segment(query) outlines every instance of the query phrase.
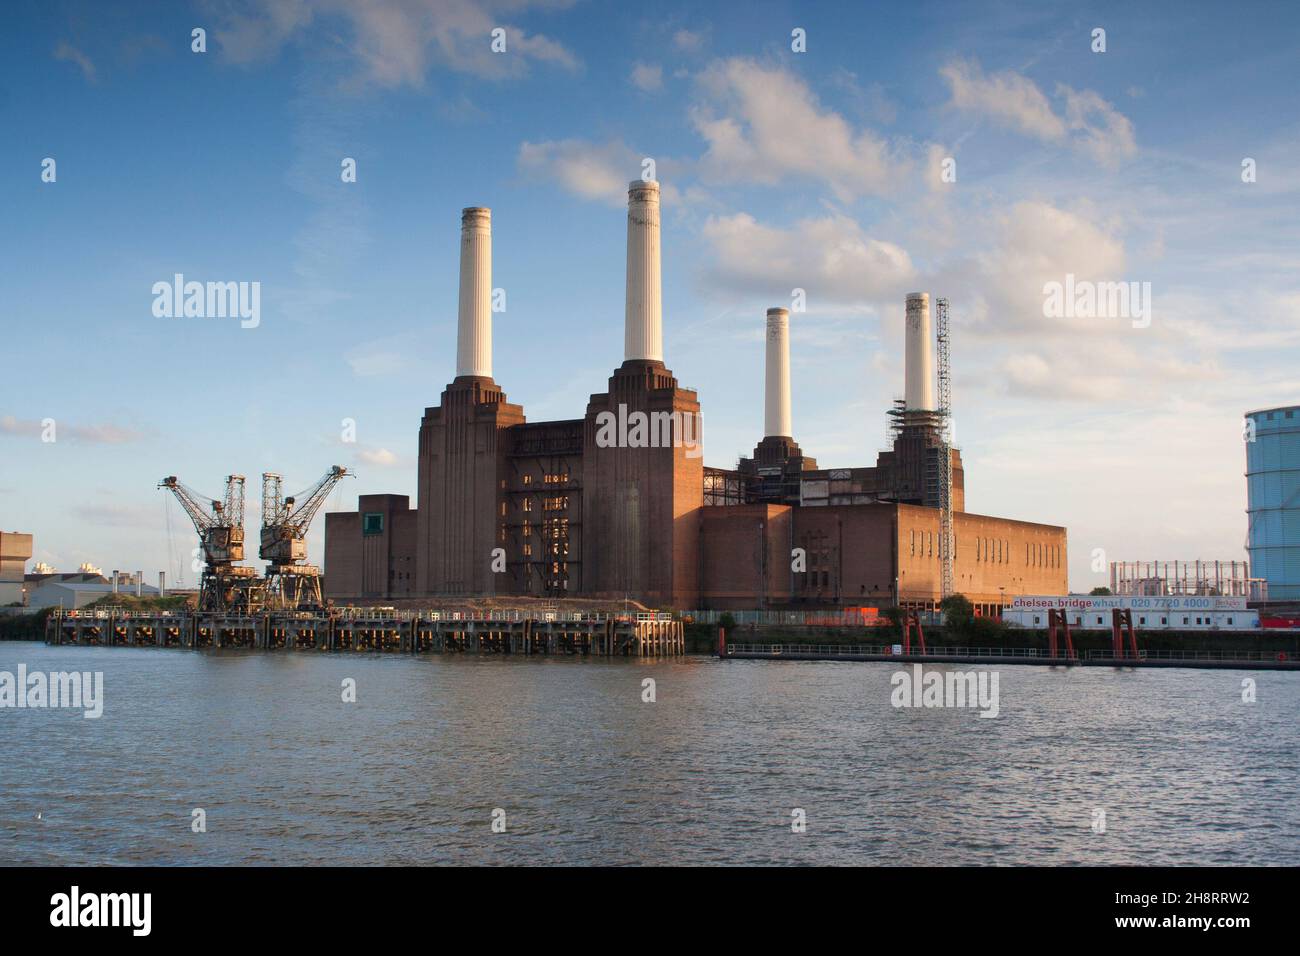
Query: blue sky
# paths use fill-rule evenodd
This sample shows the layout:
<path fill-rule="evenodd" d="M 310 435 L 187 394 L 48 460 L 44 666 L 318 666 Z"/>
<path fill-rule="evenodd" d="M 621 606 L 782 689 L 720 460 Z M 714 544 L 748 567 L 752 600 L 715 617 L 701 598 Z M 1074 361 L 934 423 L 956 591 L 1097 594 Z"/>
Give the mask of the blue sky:
<path fill-rule="evenodd" d="M 249 527 L 257 525 L 256 476 L 273 469 L 301 489 L 337 462 L 358 472 L 326 507 L 353 508 L 358 492 L 414 493 L 418 419 L 454 374 L 459 210 L 474 204 L 494 209 L 494 284 L 508 293 L 495 327 L 495 377 L 532 420 L 578 417 L 621 359 L 626 185 L 652 157 L 663 185 L 665 361 L 704 404 L 706 463 L 729 467 L 762 437 L 762 314 L 804 287 L 809 311 L 791 316 L 795 438 L 825 466 L 871 465 L 885 441 L 885 409 L 901 389 L 902 296 L 919 288 L 953 300 L 955 409 L 970 511 L 1067 525 L 1073 588 L 1103 583 L 1091 560 L 1244 558 L 1242 411 L 1300 400 L 1300 114 L 1300 14 L 1294 4 L 670 4 L 291 0 L 263 3 L 17 4 L 0 35 L 3 389 L 0 399 L 0 527 L 35 533 L 37 557 L 66 570 L 80 563 L 175 573 L 194 536 L 156 481 L 169 473 L 211 495 L 232 470 L 250 476 Z M 261 323 L 153 316 L 151 286 L 180 272 L 190 279 L 261 282 Z M 1151 282 L 1153 320 L 1044 318 L 1043 285 L 1069 274 L 1085 280 Z M 357 159 L 357 183 L 340 182 L 342 158 Z M 207 30 L 207 53 L 191 52 L 192 28 Z M 356 419 L 357 443 L 340 442 L 342 419 Z M 494 27 L 506 29 L 506 53 L 489 50 Z M 57 182 L 41 182 L 44 158 L 56 159 Z M 940 181 L 943 159 L 956 160 L 956 182 Z M 57 422 L 57 441 L 40 441 L 44 418 Z M 806 30 L 806 53 L 791 51 L 793 29 Z M 1106 52 L 1092 52 L 1095 27 L 1106 30 Z M 1242 182 L 1243 159 L 1255 160 L 1256 182 Z M 318 560 L 323 520 L 310 539 Z"/>

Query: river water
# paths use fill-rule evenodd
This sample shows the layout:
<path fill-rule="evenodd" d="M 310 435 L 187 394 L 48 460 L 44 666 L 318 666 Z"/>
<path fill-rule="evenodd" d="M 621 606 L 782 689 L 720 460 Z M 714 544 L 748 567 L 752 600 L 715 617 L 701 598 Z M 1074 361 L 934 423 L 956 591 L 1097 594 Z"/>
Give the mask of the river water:
<path fill-rule="evenodd" d="M 0 672 L 102 671 L 104 714 L 96 720 L 70 709 L 0 709 L 0 864 L 1245 864 L 1300 864 L 1300 673 L 1155 669 L 998 667 L 999 714 L 990 720 L 971 708 L 896 708 L 890 705 L 896 664 L 723 661 L 700 657 L 667 662 L 59 647 L 0 642 Z M 1255 703 L 1243 702 L 1243 678 L 1255 680 Z M 207 832 L 193 832 L 194 809 L 204 810 Z M 642 701 L 646 677 L 654 678 L 655 702 Z M 342 686 L 356 682 L 356 702 L 343 702 Z M 804 811 L 805 832 L 792 830 L 795 809 Z M 503 811 L 505 833 L 492 830 L 495 810 Z"/>

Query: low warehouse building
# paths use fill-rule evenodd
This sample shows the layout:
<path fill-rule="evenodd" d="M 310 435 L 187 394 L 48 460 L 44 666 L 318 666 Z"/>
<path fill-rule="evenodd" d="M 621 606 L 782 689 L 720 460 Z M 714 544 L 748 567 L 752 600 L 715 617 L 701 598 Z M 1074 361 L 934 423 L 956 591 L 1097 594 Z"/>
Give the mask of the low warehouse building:
<path fill-rule="evenodd" d="M 1245 597 L 1203 596 L 1156 596 L 1027 595 L 1017 597 L 1002 613 L 1003 620 L 1011 626 L 1044 630 L 1048 625 L 1048 612 L 1052 609 L 1065 612 L 1070 627 L 1088 630 L 1109 630 L 1112 626 L 1113 610 L 1130 610 L 1134 627 L 1143 630 L 1252 630 L 1260 627 L 1258 611 L 1247 609 Z"/>

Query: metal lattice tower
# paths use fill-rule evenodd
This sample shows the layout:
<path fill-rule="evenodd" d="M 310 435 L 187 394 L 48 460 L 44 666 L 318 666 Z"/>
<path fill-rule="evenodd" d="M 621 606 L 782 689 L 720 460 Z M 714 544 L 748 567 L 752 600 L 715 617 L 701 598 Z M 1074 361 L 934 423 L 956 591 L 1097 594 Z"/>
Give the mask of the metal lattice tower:
<path fill-rule="evenodd" d="M 282 475 L 274 473 L 263 473 L 262 499 L 263 519 L 259 557 L 269 562 L 266 571 L 268 605 L 275 609 L 314 609 L 323 606 L 319 567 L 305 563 L 307 558 L 306 533 L 314 517 L 332 490 L 342 478 L 351 476 L 346 468 L 335 465 L 309 489 L 295 496 L 282 496 Z"/>
<path fill-rule="evenodd" d="M 951 398 L 949 302 L 945 297 L 936 300 L 936 327 L 938 374 L 938 405 L 941 433 L 938 474 L 939 480 L 940 508 L 941 597 L 946 598 L 954 593 L 954 547 L 952 513 L 952 439 L 953 435 Z"/>
<path fill-rule="evenodd" d="M 256 610 L 261 602 L 261 587 L 255 569 L 238 566 L 244 558 L 244 510 L 245 478 L 241 475 L 228 475 L 223 501 L 210 499 L 181 484 L 175 476 L 165 477 L 157 486 L 171 491 L 191 520 L 199 535 L 204 561 L 200 585 L 198 610 L 246 613 Z"/>

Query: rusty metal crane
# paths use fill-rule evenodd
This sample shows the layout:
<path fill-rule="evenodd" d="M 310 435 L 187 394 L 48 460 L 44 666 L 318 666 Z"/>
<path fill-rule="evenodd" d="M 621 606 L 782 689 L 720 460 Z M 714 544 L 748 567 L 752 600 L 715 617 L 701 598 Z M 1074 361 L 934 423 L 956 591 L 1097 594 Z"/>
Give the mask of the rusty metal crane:
<path fill-rule="evenodd" d="M 179 482 L 176 476 L 169 476 L 161 480 L 157 487 L 171 491 L 193 523 L 199 535 L 204 563 L 202 571 L 198 610 L 247 613 L 257 609 L 261 602 L 261 584 L 255 569 L 237 566 L 244 558 L 244 500 L 245 478 L 241 475 L 228 475 L 223 500 L 209 499 Z"/>
<path fill-rule="evenodd" d="M 334 487 L 342 478 L 351 476 L 346 468 L 335 465 L 312 487 L 296 496 L 282 496 L 282 475 L 265 472 L 262 477 L 262 509 L 263 519 L 259 557 L 269 562 L 266 573 L 268 600 L 272 608 L 307 609 L 320 607 L 323 603 L 320 580 L 321 570 L 317 566 L 306 564 L 307 552 L 305 537 L 312 520 Z"/>

